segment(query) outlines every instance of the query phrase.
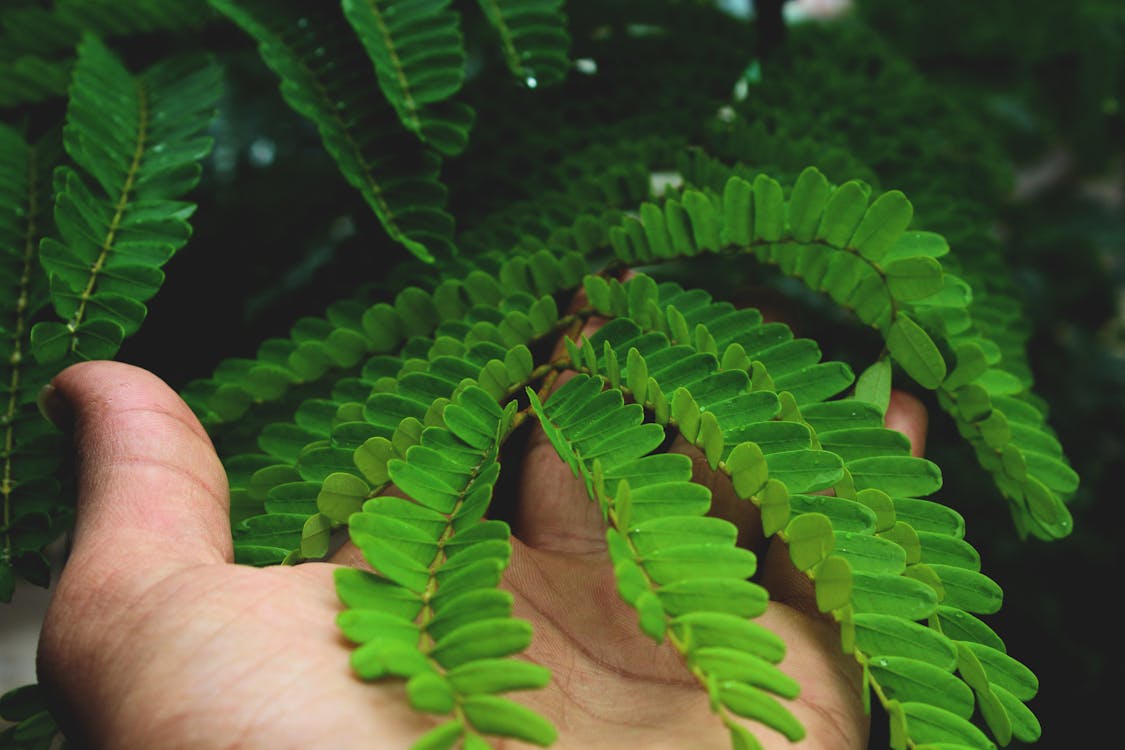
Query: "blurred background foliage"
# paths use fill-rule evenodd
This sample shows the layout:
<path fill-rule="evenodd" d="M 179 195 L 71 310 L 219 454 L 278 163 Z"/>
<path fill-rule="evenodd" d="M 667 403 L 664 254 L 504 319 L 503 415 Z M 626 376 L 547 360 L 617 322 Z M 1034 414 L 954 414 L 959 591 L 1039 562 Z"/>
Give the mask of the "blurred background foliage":
<path fill-rule="evenodd" d="M 860 176 L 884 189 L 901 188 L 915 204 L 919 225 L 970 243 L 983 223 L 1001 253 L 981 248 L 987 283 L 1022 299 L 1036 389 L 1050 406 L 1050 419 L 1083 483 L 1072 505 L 1076 530 L 1062 541 L 1019 540 L 997 492 L 934 402 L 928 453 L 945 471 L 944 498 L 969 518 L 969 537 L 1006 593 L 1004 609 L 991 622 L 1042 681 L 1033 707 L 1045 727 L 1040 747 L 1090 747 L 1115 734 L 1121 642 L 1115 607 L 1123 569 L 1119 530 L 1125 528 L 1115 476 L 1125 471 L 1125 12 L 1121 0 L 1018 0 L 918 2 L 859 0 L 833 22 L 794 25 L 770 55 L 755 57 L 753 33 L 721 14 L 700 12 L 712 2 L 672 2 L 569 2 L 573 58 L 593 61 L 597 72 L 572 71 L 565 84 L 536 92 L 477 73 L 498 64 L 477 13 L 463 12 L 470 70 L 464 97 L 478 112 L 468 151 L 444 166 L 451 210 L 463 232 L 494 211 L 551 193 L 591 166 L 566 161 L 598 142 L 607 144 L 604 159 L 651 146 L 674 170 L 680 148 L 706 141 L 720 158 L 723 143 L 762 142 L 762 168 L 776 175 L 816 162 L 834 182 Z M 194 198 L 199 204 L 192 243 L 166 266 L 167 280 L 138 335 L 126 341 L 118 358 L 152 369 L 176 387 L 208 374 L 223 357 L 246 356 L 266 337 L 284 335 L 296 319 L 356 290 L 373 302 L 418 268 L 385 234 L 358 194 L 342 180 L 313 127 L 288 108 L 249 38 L 217 17 L 202 0 L 173 3 L 182 23 L 123 28 L 108 34 L 134 70 L 173 50 L 207 48 L 224 64 L 227 85 L 212 132 L 216 143 Z M 77 36 L 46 39 L 20 29 L 20 14 L 8 12 L 0 46 L 8 84 L 0 82 L 0 114 L 36 133 L 62 119 L 67 59 Z M 862 360 L 870 343 L 825 305 L 779 278 L 751 269 L 774 303 L 790 310 L 801 333 L 821 341 L 827 358 Z M 6 107 L 3 87 L 19 84 L 14 59 L 32 53 L 47 62 L 27 75 L 48 90 L 37 103 Z M 787 3 L 791 22 L 846 3 Z M 93 3 L 4 0 L 32 11 L 52 5 L 74 13 Z M 757 132 L 739 132 L 715 105 L 730 107 Z M 701 263 L 695 271 L 713 282 L 716 270 Z M 744 14 L 746 4 L 726 3 L 729 13 Z"/>

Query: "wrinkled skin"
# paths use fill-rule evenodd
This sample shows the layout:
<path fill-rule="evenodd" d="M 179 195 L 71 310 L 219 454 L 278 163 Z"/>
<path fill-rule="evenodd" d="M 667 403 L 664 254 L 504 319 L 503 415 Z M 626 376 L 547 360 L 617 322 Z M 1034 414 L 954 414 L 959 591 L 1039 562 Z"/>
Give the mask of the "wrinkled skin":
<path fill-rule="evenodd" d="M 72 550 L 46 618 L 39 649 L 39 674 L 56 712 L 77 744 L 98 748 L 405 748 L 435 721 L 408 709 L 401 683 L 361 683 L 349 670 L 350 649 L 333 622 L 340 609 L 331 574 L 337 565 L 363 565 L 354 548 L 344 547 L 331 562 L 262 569 L 233 565 L 226 479 L 209 439 L 187 406 L 155 375 L 122 363 L 92 362 L 73 366 L 56 377 L 48 408 L 73 433 L 78 477 L 78 518 Z M 532 621 L 536 638 L 525 656 L 553 670 L 551 687 L 514 695 L 551 719 L 561 730 L 557 748 L 729 748 L 726 732 L 675 652 L 638 633 L 635 614 L 616 595 L 599 516 L 541 434 L 530 438 L 520 478 L 511 563 L 503 583 L 516 597 L 515 614 Z M 763 581 L 774 600 L 760 622 L 785 639 L 788 651 L 781 668 L 802 684 L 802 695 L 788 706 L 807 729 L 807 738 L 795 745 L 771 730 L 748 722 L 767 748 L 822 748 L 838 750 L 867 747 L 868 719 L 861 708 L 856 663 L 842 656 L 834 623 L 815 612 L 808 581 L 792 568 L 780 547 L 760 560 Z M 721 479 L 700 470 L 698 478 L 714 486 L 716 510 L 740 524 L 746 544 L 756 544 L 756 520 Z M 896 394 L 887 422 L 911 436 L 917 453 L 923 441 L 926 413 L 915 400 Z"/>

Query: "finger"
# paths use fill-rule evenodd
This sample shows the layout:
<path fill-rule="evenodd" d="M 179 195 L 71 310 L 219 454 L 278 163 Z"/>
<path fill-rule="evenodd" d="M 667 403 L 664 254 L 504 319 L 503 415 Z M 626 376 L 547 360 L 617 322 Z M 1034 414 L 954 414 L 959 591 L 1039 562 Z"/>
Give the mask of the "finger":
<path fill-rule="evenodd" d="M 190 409 L 163 381 L 143 369 L 116 362 L 88 362 L 72 366 L 55 377 L 44 396 L 46 410 L 56 416 L 65 411 L 72 421 L 78 504 L 71 560 L 81 558 L 85 563 L 128 557 L 134 570 L 145 570 L 145 566 L 229 561 L 233 559 L 229 514 L 229 498 L 225 474 L 208 436 Z"/>
<path fill-rule="evenodd" d="M 898 390 L 892 390 L 889 404 L 885 416 L 885 426 L 890 429 L 896 430 L 907 436 L 911 444 L 911 454 L 916 457 L 922 457 L 925 452 L 926 435 L 928 424 L 928 413 L 924 404 L 918 399 L 909 393 Z"/>

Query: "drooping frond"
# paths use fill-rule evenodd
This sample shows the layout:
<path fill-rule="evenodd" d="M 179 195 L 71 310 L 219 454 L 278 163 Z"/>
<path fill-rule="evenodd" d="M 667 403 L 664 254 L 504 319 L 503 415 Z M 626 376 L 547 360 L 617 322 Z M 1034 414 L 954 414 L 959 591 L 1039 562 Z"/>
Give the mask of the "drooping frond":
<path fill-rule="evenodd" d="M 943 622 L 977 622 L 971 613 L 990 614 L 999 610 L 1002 595 L 996 583 L 980 573 L 980 556 L 964 540 L 964 523 L 955 512 L 923 497 L 941 488 L 940 474 L 931 462 L 911 457 L 904 436 L 882 427 L 879 409 L 855 400 L 823 401 L 844 386 L 837 385 L 799 399 L 778 385 L 805 383 L 816 366 L 774 358 L 777 380 L 763 360 L 800 342 L 784 339 L 764 349 L 754 345 L 768 327 L 756 312 L 710 302 L 708 295 L 638 276 L 622 286 L 587 277 L 586 290 L 598 313 L 618 316 L 581 347 L 569 347 L 573 366 L 604 376 L 652 410 L 657 421 L 677 427 L 684 438 L 702 451 L 712 467 L 730 476 L 736 494 L 761 508 L 763 530 L 787 541 L 794 565 L 814 580 L 818 606 L 841 622 L 844 648 L 865 668 L 865 686 L 870 684 L 891 715 L 892 731 L 920 743 L 955 737 L 975 748 L 992 746 L 969 720 L 976 704 L 995 737 L 1004 745 L 1013 736 L 1036 739 L 1039 726 L 1023 702 L 1036 694 L 1037 682 L 1028 669 L 1003 653 L 1003 641 L 958 632 L 943 638 Z M 896 632 L 906 643 L 855 643 L 862 623 Z M 975 654 L 1001 664 L 986 674 L 972 662 Z M 928 617 L 931 633 L 915 623 Z M 830 488 L 833 494 L 808 494 Z"/>
<path fill-rule="evenodd" d="M 644 422 L 644 409 L 635 403 L 626 407 L 620 389 L 604 389 L 603 379 L 579 375 L 551 395 L 544 406 L 530 388 L 531 405 L 552 445 L 586 486 L 591 500 L 598 503 L 607 524 L 608 547 L 621 597 L 637 610 L 640 629 L 658 642 L 668 641 L 684 658 L 694 678 L 713 695 L 713 708 L 731 733 L 734 746 L 754 742 L 748 731 L 733 718 L 739 716 L 760 721 L 795 741 L 804 738 L 804 728 L 771 694 L 791 699 L 798 694 L 798 684 L 774 666 L 786 654 L 783 640 L 751 619 L 765 613 L 769 594 L 748 579 L 758 567 L 754 553 L 736 546 L 737 528 L 728 522 L 705 515 L 710 505 L 710 490 L 692 482 L 691 459 L 683 455 L 650 453 L 665 440 L 661 426 Z"/>
<path fill-rule="evenodd" d="M 218 69 L 205 59 L 168 60 L 134 77 L 97 37 L 87 36 L 82 42 L 71 88 L 64 144 L 77 169 L 62 166 L 54 176 L 57 192 L 55 211 L 58 238 L 48 237 L 42 241 L 38 259 L 50 277 L 52 305 L 63 322 L 40 322 L 32 330 L 32 350 L 41 362 L 112 357 L 124 338 L 137 330 L 147 312 L 143 303 L 156 294 L 163 281 L 162 266 L 188 241 L 191 231 L 187 221 L 196 206 L 177 200 L 197 183 L 201 171 L 200 160 L 209 152 L 212 140 L 202 134 L 212 118 L 220 82 Z"/>
<path fill-rule="evenodd" d="M 471 382 L 500 400 L 508 397 L 532 377 L 531 352 L 526 348 L 562 326 L 551 291 L 580 279 L 581 270 L 549 259 L 535 281 L 504 272 L 507 288 L 528 290 L 503 295 L 502 281 L 477 271 L 461 282 L 446 282 L 431 297 L 415 287 L 404 291 L 394 305 L 376 304 L 361 316 L 367 323 L 348 326 L 340 315 L 329 316 L 332 322 L 308 319 L 299 327 L 302 333 L 320 329 L 327 346 L 310 338 L 302 342 L 292 370 L 268 362 L 230 361 L 226 375 L 240 378 L 216 389 L 206 402 L 219 409 L 246 408 L 234 393 L 284 396 L 288 376 L 313 378 L 308 384 L 319 386 L 317 396 L 304 387 L 291 421 L 266 423 L 257 440 L 258 454 L 236 454 L 227 459 L 236 557 L 246 563 L 265 564 L 319 557 L 326 553 L 328 533 L 359 507 L 367 483 L 380 490 L 389 480 L 378 461 L 404 455 L 425 426 L 441 425 L 442 408 Z M 361 344 L 364 330 L 375 355 L 363 358 L 359 349 L 344 350 L 341 340 Z M 348 352 L 352 358 L 343 370 L 330 370 L 328 357 Z M 318 370 L 298 369 L 318 364 Z"/>
<path fill-rule="evenodd" d="M 566 18 L 562 10 L 563 0 L 478 0 L 480 7 L 498 35 L 505 61 L 512 74 L 530 88 L 557 83 L 565 77 L 570 64 L 568 53 L 570 38 L 566 26 Z"/>
<path fill-rule="evenodd" d="M 465 57 L 458 14 L 449 8 L 450 0 L 419 0 L 407 3 L 382 0 L 344 0 L 342 9 L 373 62 L 381 91 L 397 112 L 401 124 L 445 155 L 455 155 L 464 150 L 473 118 L 472 109 L 465 104 L 449 100 L 461 87 L 464 79 Z"/>
<path fill-rule="evenodd" d="M 183 395 L 207 425 L 218 425 L 239 418 L 252 406 L 280 401 L 292 387 L 331 378 L 323 393 L 331 392 L 331 382 L 373 355 L 391 354 L 419 337 L 452 336 L 462 340 L 475 329 L 476 340 L 505 341 L 505 336 L 526 326 L 526 320 L 547 316 L 547 310 L 532 307 L 538 298 L 576 287 L 587 269 L 585 259 L 572 252 L 556 256 L 545 251 L 527 258 L 512 258 L 501 266 L 495 275 L 476 270 L 461 278 L 449 278 L 428 294 L 419 288 L 404 288 L 391 303 L 359 306 L 344 302 L 334 305 L 324 319 L 303 319 L 294 328 L 289 339 L 270 339 L 261 346 L 255 359 L 228 360 L 221 364 L 210 379 L 192 382 Z M 520 305 L 498 313 L 496 308 L 508 297 L 507 291 L 521 301 Z"/>
<path fill-rule="evenodd" d="M 853 180 L 835 188 L 815 169 L 804 170 L 787 196 L 778 181 L 760 174 L 752 182 L 735 176 L 723 183 L 721 197 L 688 190 L 679 198 L 642 206 L 638 218 L 628 217 L 607 233 L 616 255 L 626 262 L 664 262 L 705 252 L 745 250 L 824 293 L 882 334 L 892 361 L 921 386 L 938 391 L 941 403 L 963 426 L 962 431 L 976 449 L 983 466 L 993 472 L 998 486 L 1011 501 L 1018 525 L 1046 538 L 1065 536 L 1072 527 L 1065 501 L 1077 488 L 1077 477 L 1059 453 L 1041 453 L 1031 446 L 1054 440 L 1049 436 L 1022 445 L 1015 441 L 1005 413 L 991 399 L 1023 397 L 1027 386 L 1000 367 L 1001 351 L 974 327 L 969 309 L 973 289 L 955 275 L 944 271 L 939 261 L 950 249 L 941 235 L 908 229 L 913 215 L 911 203 L 898 191 L 890 191 L 871 201 L 866 185 Z M 1043 416 L 1032 401 L 1024 400 L 1015 409 L 1027 415 L 1025 432 L 1045 432 Z M 937 342 L 956 355 L 952 369 Z"/>
<path fill-rule="evenodd" d="M 337 619 L 346 637 L 359 645 L 352 657 L 352 666 L 363 679 L 399 678 L 406 680 L 406 693 L 415 709 L 451 718 L 418 740 L 416 747 L 444 746 L 482 734 L 511 737 L 541 745 L 550 745 L 556 737 L 555 727 L 532 711 L 495 693 L 543 687 L 550 673 L 537 665 L 503 658 L 527 648 L 531 640 L 531 625 L 511 616 L 513 597 L 497 587 L 511 553 L 508 526 L 501 521 L 483 521 L 499 471 L 498 448 L 511 428 L 516 402 L 501 410 L 493 396 L 478 388 L 467 388 L 445 409 L 446 428 L 432 427 L 422 432 L 419 443 L 385 465 L 390 478 L 413 502 L 393 497 L 373 497 L 349 521 L 349 534 L 376 572 L 340 569 L 336 577 L 338 593 L 348 608 Z"/>
<path fill-rule="evenodd" d="M 369 57 L 339 7 L 323 3 L 312 5 L 290 2 L 278 3 L 261 0 L 211 0 L 213 5 L 257 41 L 264 62 L 281 78 L 281 92 L 289 106 L 316 124 L 326 148 L 351 186 L 359 190 L 391 238 L 403 244 L 413 255 L 427 260 L 452 254 L 453 219 L 444 209 L 447 191 L 438 179 L 442 159 L 402 129 L 392 107 L 383 99 L 369 95 L 378 84 Z"/>
<path fill-rule="evenodd" d="M 61 488 L 57 478 L 62 438 L 35 407 L 39 390 L 55 370 L 36 363 L 30 353 L 29 334 L 31 320 L 49 304 L 47 280 L 37 262 L 38 239 L 51 227 L 48 199 L 51 170 L 58 155 L 57 133 L 32 146 L 16 130 L 0 124 L 0 181 L 6 198 L 0 202 L 0 356 L 0 602 L 11 600 L 15 574 L 41 585 L 47 585 L 49 567 L 41 550 L 65 528 L 71 513 L 59 497 Z"/>

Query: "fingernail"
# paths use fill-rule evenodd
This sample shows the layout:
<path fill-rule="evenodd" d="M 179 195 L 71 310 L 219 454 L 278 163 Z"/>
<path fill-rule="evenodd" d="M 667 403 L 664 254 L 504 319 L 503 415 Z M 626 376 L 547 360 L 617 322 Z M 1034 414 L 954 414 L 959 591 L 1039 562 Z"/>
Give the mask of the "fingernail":
<path fill-rule="evenodd" d="M 72 414 L 68 403 L 58 392 L 56 387 L 49 382 L 40 389 L 37 399 L 37 403 L 40 413 L 57 428 L 65 432 L 70 428 L 72 420 Z"/>

